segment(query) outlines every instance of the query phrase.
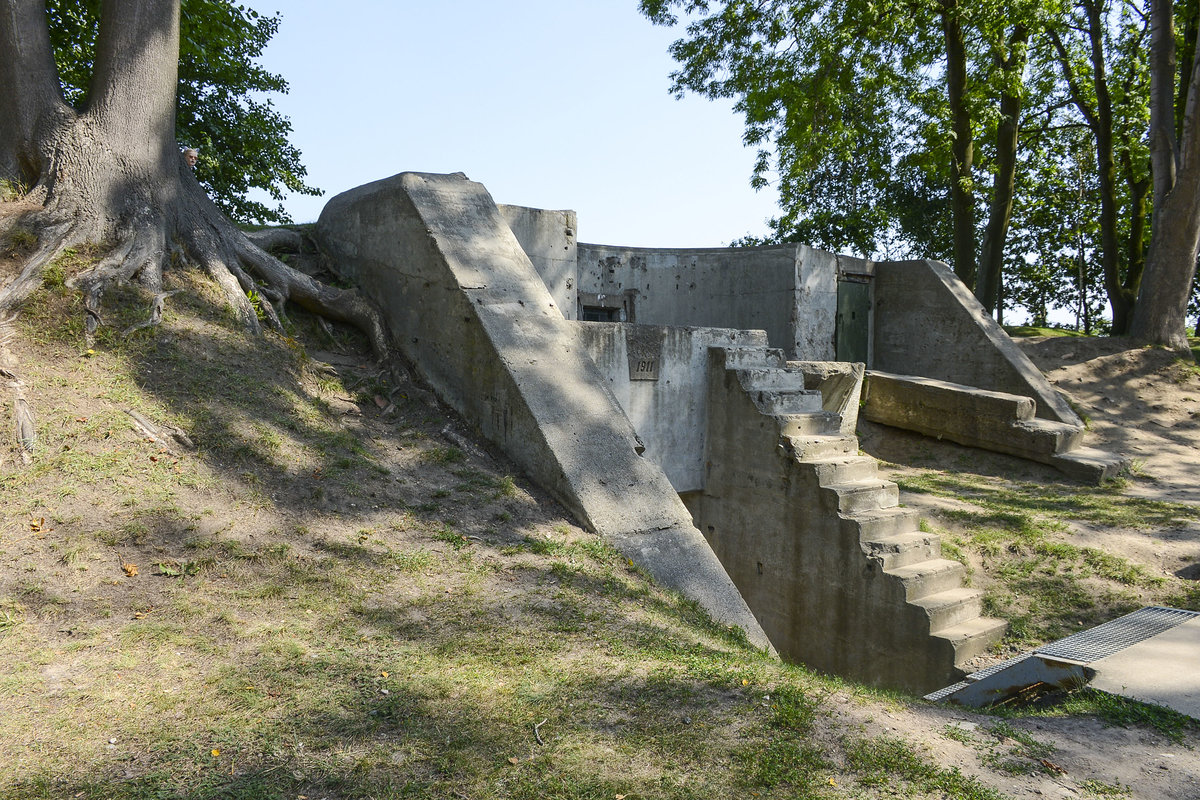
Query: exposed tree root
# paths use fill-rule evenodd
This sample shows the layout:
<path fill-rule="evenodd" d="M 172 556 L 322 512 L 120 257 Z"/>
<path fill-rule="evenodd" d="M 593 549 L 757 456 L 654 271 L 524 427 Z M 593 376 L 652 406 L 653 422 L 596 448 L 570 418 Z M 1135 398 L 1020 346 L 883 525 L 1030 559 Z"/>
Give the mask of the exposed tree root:
<path fill-rule="evenodd" d="M 103 296 L 108 288 L 133 282 L 154 293 L 148 320 L 125 329 L 123 335 L 161 323 L 165 300 L 178 291 L 162 292 L 164 269 L 181 261 L 197 264 L 215 281 L 241 325 L 254 334 L 260 333 L 263 324 L 280 333 L 286 332 L 285 304 L 290 301 L 315 314 L 324 325 L 324 318 L 351 324 L 364 332 L 381 364 L 391 360 L 387 329 L 379 309 L 356 291 L 328 286 L 276 259 L 229 222 L 203 194 L 189 173 L 184 176 L 181 196 L 172 207 L 151 210 L 146 206 L 114 219 L 95 212 L 86 213 L 87 203 L 72 204 L 52 191 L 43 208 L 26 215 L 20 224 L 38 235 L 39 244 L 23 265 L 19 276 L 0 288 L 0 375 L 10 389 L 22 457 L 27 463 L 37 438 L 33 410 L 25 399 L 13 356 L 2 345 L 15 311 L 44 283 L 46 269 L 70 249 L 105 237 L 110 244 L 101 260 L 66 281 L 83 296 L 85 341 L 90 349 L 104 320 L 101 313 Z M 299 242 L 298 233 L 282 236 L 259 236 L 263 244 L 295 247 Z"/>
<path fill-rule="evenodd" d="M 8 348 L 8 343 L 14 334 L 11 325 L 15 319 L 15 315 L 0 316 L 0 374 L 11 394 L 15 427 L 14 433 L 22 461 L 26 464 L 30 463 L 36 443 L 36 426 L 33 411 L 23 394 L 23 384 L 19 375 L 17 360 Z"/>
<path fill-rule="evenodd" d="M 152 302 L 150 316 L 146 321 L 131 326 L 127 328 L 122 332 L 122 336 L 127 336 L 131 333 L 145 328 L 157 326 L 161 321 L 166 299 L 178 293 L 183 290 L 171 290 L 173 291 L 161 292 L 155 296 Z"/>
<path fill-rule="evenodd" d="M 44 269 L 61 256 L 64 251 L 80 242 L 76 240 L 73 226 L 66 222 L 59 222 L 40 228 L 40 245 L 26 261 L 21 272 L 15 280 L 0 289 L 0 316 L 13 311 L 42 285 Z"/>

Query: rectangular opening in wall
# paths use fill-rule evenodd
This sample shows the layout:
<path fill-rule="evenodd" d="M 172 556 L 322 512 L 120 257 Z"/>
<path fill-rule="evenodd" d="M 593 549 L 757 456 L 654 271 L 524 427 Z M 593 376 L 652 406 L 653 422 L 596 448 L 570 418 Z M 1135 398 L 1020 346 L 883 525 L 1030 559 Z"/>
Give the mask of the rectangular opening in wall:
<path fill-rule="evenodd" d="M 610 294 L 579 292 L 578 297 L 578 318 L 583 321 L 600 322 L 635 322 L 634 309 L 634 290 L 626 290 L 618 294 Z"/>
<path fill-rule="evenodd" d="M 596 306 L 582 305 L 579 318 L 583 321 L 600 322 L 625 322 L 623 308 L 615 308 L 600 306 Z"/>

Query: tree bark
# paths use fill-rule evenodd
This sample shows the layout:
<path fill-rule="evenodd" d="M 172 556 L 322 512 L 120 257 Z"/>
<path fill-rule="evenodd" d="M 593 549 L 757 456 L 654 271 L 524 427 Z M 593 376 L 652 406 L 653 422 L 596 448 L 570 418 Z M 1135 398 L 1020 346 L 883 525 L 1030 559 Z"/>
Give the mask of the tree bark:
<path fill-rule="evenodd" d="M 69 116 L 70 110 L 62 100 L 47 27 L 44 3 L 39 0 L 20 2 L 8 0 L 0 8 L 0 112 L 0 175 L 32 187 L 41 175 L 48 154 L 40 144 L 50 138 L 49 129 Z"/>
<path fill-rule="evenodd" d="M 1003 73 L 1004 85 L 1000 100 L 1000 119 L 996 131 L 997 167 L 988 219 L 979 261 L 978 282 L 976 294 L 983 306 L 990 312 L 996 311 L 1000 294 L 1005 243 L 1010 224 L 1015 192 L 1015 182 L 1020 119 L 1022 101 L 1019 91 L 1013 91 L 1011 87 L 1019 85 L 1026 64 L 1026 47 L 1029 34 L 1026 26 L 1018 22 L 1009 38 L 1008 54 L 997 58 L 997 65 Z"/>
<path fill-rule="evenodd" d="M 1175 119 L 1176 56 L 1173 0 L 1151 0 L 1150 96 L 1150 152 L 1156 214 L 1163 199 L 1174 185 L 1178 158 Z"/>
<path fill-rule="evenodd" d="M 1181 138 L 1178 145 L 1174 138 L 1173 90 L 1152 92 L 1151 142 L 1161 139 L 1177 155 L 1172 164 L 1173 184 L 1164 187 L 1157 174 L 1155 178 L 1156 204 L 1149 251 L 1130 333 L 1134 341 L 1165 346 L 1189 354 L 1186 332 L 1187 306 L 1196 269 L 1197 250 L 1200 246 L 1200 46 L 1196 46 L 1189 78 Z M 1174 48 L 1174 38 L 1161 33 L 1172 28 L 1162 17 L 1174 13 L 1171 4 L 1156 0 L 1152 6 L 1152 29 L 1160 33 L 1152 36 L 1151 63 L 1159 69 L 1174 62 L 1157 50 Z M 1159 75 L 1157 87 L 1161 89 L 1163 78 Z M 1155 110 L 1153 105 L 1166 105 Z M 1159 200 L 1160 186 L 1164 193 Z"/>
<path fill-rule="evenodd" d="M 977 277 L 975 215 L 975 196 L 973 186 L 973 169 L 974 147 L 970 112 L 966 104 L 967 72 L 966 43 L 959 15 L 960 11 L 957 0 L 942 0 L 940 11 L 946 52 L 946 70 L 948 101 L 950 109 L 952 138 L 950 171 L 953 236 L 953 267 L 956 274 L 970 290 L 975 291 Z"/>
<path fill-rule="evenodd" d="M 109 284 L 136 279 L 158 293 L 171 246 L 179 245 L 186 257 L 209 272 L 248 331 L 259 331 L 258 317 L 246 294 L 252 290 L 274 301 L 260 306 L 270 325 L 279 329 L 284 304 L 290 299 L 319 314 L 351 323 L 366 332 L 380 357 L 390 350 L 380 311 L 358 293 L 325 286 L 268 255 L 237 230 L 206 195 L 180 154 L 174 129 L 179 39 L 180 0 L 103 0 L 88 106 L 77 113 L 63 102 L 50 49 L 44 3 L 39 0 L 0 0 L 0 166 L 12 162 L 43 204 L 32 220 L 41 242 L 16 279 L 0 286 L 0 316 L 26 299 L 40 284 L 41 270 L 65 249 L 87 242 L 112 244 L 107 257 L 68 280 L 84 294 L 89 336 L 98 322 L 100 298 Z"/>

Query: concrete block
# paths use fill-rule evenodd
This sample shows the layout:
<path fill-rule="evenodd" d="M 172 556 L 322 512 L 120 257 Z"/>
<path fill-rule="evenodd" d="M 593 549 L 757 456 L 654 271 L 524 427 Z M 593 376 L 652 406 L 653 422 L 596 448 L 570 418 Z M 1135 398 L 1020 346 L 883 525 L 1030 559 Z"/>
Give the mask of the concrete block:
<path fill-rule="evenodd" d="M 980 617 L 982 605 L 982 592 L 968 588 L 955 588 L 913 599 L 911 603 L 923 609 L 929 620 L 929 629 L 931 633 L 945 630 Z"/>

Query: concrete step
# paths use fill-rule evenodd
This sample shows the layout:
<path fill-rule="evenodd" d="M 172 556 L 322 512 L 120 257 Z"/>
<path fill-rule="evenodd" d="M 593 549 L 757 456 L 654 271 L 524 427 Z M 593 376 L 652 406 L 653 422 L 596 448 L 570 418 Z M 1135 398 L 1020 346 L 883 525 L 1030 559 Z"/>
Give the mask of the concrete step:
<path fill-rule="evenodd" d="M 961 587 L 966 574 L 965 568 L 960 562 L 947 559 L 936 558 L 884 571 L 899 578 L 905 587 L 906 600 L 913 600 Z"/>
<path fill-rule="evenodd" d="M 1051 461 L 1054 466 L 1073 479 L 1096 484 L 1111 480 L 1128 471 L 1132 463 L 1130 459 L 1100 449 L 1087 447 L 1076 447 L 1067 451 L 1056 454 Z"/>
<path fill-rule="evenodd" d="M 821 486 L 821 494 L 827 509 L 834 512 L 853 515 L 858 512 L 895 506 L 899 503 L 899 493 L 897 484 L 877 478 L 826 484 Z"/>
<path fill-rule="evenodd" d="M 754 347 L 723 347 L 725 355 L 725 365 L 727 369 L 760 368 L 784 369 L 786 362 L 782 350 L 774 348 Z"/>
<path fill-rule="evenodd" d="M 1014 442 L 1020 442 L 1022 448 L 1032 453 L 1042 454 L 1046 458 L 1072 450 L 1079 447 L 1085 432 L 1084 427 L 1044 419 L 1036 418 L 1013 422 L 1009 434 Z"/>
<path fill-rule="evenodd" d="M 805 374 L 799 370 L 768 368 L 747 368 L 736 370 L 741 385 L 748 391 L 805 390 Z"/>
<path fill-rule="evenodd" d="M 1000 619 L 985 617 L 978 617 L 935 632 L 931 635 L 950 641 L 955 653 L 955 665 L 960 666 L 967 661 L 987 652 L 991 646 L 1002 639 L 1007 629 L 1007 622 Z"/>
<path fill-rule="evenodd" d="M 857 437 L 838 434 L 795 434 L 786 436 L 787 443 L 797 458 L 803 461 L 859 452 Z"/>
<path fill-rule="evenodd" d="M 816 470 L 820 484 L 842 483 L 877 478 L 878 474 L 878 461 L 872 457 L 853 454 L 842 454 L 836 456 L 821 458 L 804 459 L 803 463 L 813 466 Z"/>
<path fill-rule="evenodd" d="M 831 436 L 839 433 L 841 418 L 839 414 L 824 411 L 795 414 L 779 414 L 775 415 L 782 423 L 781 435 L 790 437 L 801 436 L 805 437 L 818 436 Z"/>
<path fill-rule="evenodd" d="M 920 607 L 925 611 L 929 619 L 931 633 L 936 633 L 980 617 L 982 608 L 982 594 L 980 590 L 960 587 L 929 595 L 909 601 L 913 605 Z"/>
<path fill-rule="evenodd" d="M 864 535 L 863 544 L 869 556 L 881 558 L 885 571 L 893 571 L 897 569 L 933 559 L 940 559 L 941 541 L 938 535 L 919 532 L 906 532 L 889 536 L 867 539 Z M 909 509 L 895 509 L 899 511 L 916 513 Z"/>
<path fill-rule="evenodd" d="M 823 403 L 821 393 L 816 390 L 800 389 L 756 390 L 747 392 L 761 413 L 774 416 L 787 415 L 804 415 L 823 412 Z"/>

